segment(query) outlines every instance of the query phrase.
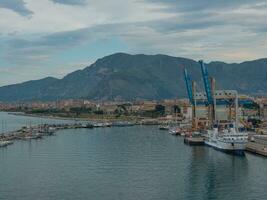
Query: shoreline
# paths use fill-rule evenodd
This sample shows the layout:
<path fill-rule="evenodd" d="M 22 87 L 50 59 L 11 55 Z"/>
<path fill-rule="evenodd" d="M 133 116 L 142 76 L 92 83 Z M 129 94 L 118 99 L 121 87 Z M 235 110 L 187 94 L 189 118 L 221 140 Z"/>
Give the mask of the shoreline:
<path fill-rule="evenodd" d="M 8 114 L 18 116 L 34 117 L 42 118 L 51 119 L 63 120 L 82 121 L 88 121 L 88 120 L 81 118 L 72 118 L 62 117 L 56 116 L 46 115 L 30 114 L 22 112 L 7 112 Z"/>
<path fill-rule="evenodd" d="M 162 125 L 169 121 L 173 121 L 172 119 L 148 118 L 140 118 L 138 119 L 137 117 L 129 118 L 116 118 L 112 117 L 108 118 L 103 117 L 103 118 L 93 118 L 86 117 L 88 118 L 78 117 L 79 118 L 75 117 L 76 118 L 70 117 L 65 117 L 50 115 L 45 115 L 33 114 L 22 112 L 7 112 L 8 114 L 18 116 L 33 117 L 38 118 L 42 118 L 58 120 L 72 121 L 89 122 L 98 122 L 102 123 L 109 122 L 131 122 L 136 124 L 149 125 Z"/>

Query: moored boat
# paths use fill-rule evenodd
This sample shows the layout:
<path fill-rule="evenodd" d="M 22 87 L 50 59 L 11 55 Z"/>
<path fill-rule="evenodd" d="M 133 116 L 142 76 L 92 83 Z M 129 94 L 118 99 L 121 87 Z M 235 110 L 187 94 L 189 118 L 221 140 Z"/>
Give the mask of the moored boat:
<path fill-rule="evenodd" d="M 227 153 L 231 153 L 240 155 L 244 155 L 244 153 L 248 139 L 248 134 L 244 132 L 239 132 L 234 126 L 234 124 L 230 124 L 229 128 L 223 128 L 225 129 L 219 131 L 218 127 L 216 124 L 213 129 L 207 131 L 207 136 L 205 140 L 205 144 L 214 148 L 215 149 L 226 152 Z"/>
<path fill-rule="evenodd" d="M 175 135 L 180 135 L 181 131 L 182 130 L 178 127 L 173 127 L 175 128 L 171 128 L 169 131 L 170 134 Z"/>
<path fill-rule="evenodd" d="M 165 126 L 159 126 L 159 130 L 169 130 L 171 128 L 167 125 Z"/>
<path fill-rule="evenodd" d="M 5 147 L 9 145 L 13 144 L 13 141 L 0 141 L 0 147 Z"/>

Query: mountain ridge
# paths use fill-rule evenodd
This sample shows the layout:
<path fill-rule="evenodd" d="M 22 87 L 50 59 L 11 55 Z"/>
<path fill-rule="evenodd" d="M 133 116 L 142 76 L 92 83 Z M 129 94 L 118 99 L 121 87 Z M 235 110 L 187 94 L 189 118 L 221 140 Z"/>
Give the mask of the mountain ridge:
<path fill-rule="evenodd" d="M 99 59 L 94 63 L 88 66 L 83 69 L 72 72 L 60 79 L 49 77 L 37 80 L 27 81 L 22 83 L 9 85 L 0 87 L 0 101 L 23 101 L 46 100 L 53 100 L 75 98 L 82 98 L 94 100 L 125 100 L 148 99 L 164 99 L 171 98 L 186 97 L 186 92 L 183 77 L 183 66 L 187 67 L 188 70 L 193 79 L 197 81 L 199 90 L 203 88 L 202 78 L 199 63 L 192 59 L 170 56 L 162 54 L 151 55 L 139 54 L 134 55 L 123 53 L 116 53 Z M 263 58 L 251 61 L 246 61 L 239 63 L 227 63 L 219 61 L 213 61 L 206 64 L 209 70 L 211 76 L 216 77 L 217 89 L 236 89 L 243 93 L 250 94 L 263 93 L 267 93 L 267 84 L 265 80 L 267 77 L 267 58 Z"/>

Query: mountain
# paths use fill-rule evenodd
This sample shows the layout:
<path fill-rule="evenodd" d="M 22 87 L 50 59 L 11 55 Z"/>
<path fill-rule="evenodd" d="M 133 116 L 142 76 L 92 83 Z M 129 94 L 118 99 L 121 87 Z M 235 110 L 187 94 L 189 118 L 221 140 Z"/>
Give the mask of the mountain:
<path fill-rule="evenodd" d="M 164 99 L 180 97 L 185 97 L 186 93 L 183 75 L 183 66 L 186 66 L 193 79 L 197 81 L 199 90 L 203 88 L 202 78 L 199 63 L 191 59 L 161 55 L 132 55 L 121 53 L 117 53 L 100 59 L 90 66 L 69 74 L 62 79 L 58 79 L 50 77 L 39 80 L 25 82 L 23 83 L 0 87 L 0 101 L 20 101 L 43 100 L 51 100 L 75 98 L 85 98 L 93 100 L 124 100 L 147 99 Z M 210 75 L 216 78 L 216 88 L 223 89 L 236 89 L 241 93 L 252 94 L 263 93 L 267 93 L 267 59 L 260 59 L 248 62 L 228 64 L 223 62 L 212 62 L 207 64 Z"/>

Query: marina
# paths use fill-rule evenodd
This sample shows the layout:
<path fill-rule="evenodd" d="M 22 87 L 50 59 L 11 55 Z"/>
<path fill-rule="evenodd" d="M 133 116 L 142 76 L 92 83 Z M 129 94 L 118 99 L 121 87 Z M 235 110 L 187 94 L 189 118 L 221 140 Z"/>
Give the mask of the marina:
<path fill-rule="evenodd" d="M 14 143 L 14 141 L 19 140 L 30 140 L 41 139 L 46 136 L 52 136 L 54 135 L 56 131 L 60 130 L 69 129 L 88 129 L 97 128 L 118 127 L 124 127 L 136 125 L 134 123 L 126 122 L 115 122 L 111 123 L 105 122 L 85 123 L 82 123 L 72 122 L 74 123 L 54 124 L 46 124 L 34 126 L 25 126 L 18 130 L 6 133 L 2 133 L 0 136 L 0 147 L 6 147 Z"/>

